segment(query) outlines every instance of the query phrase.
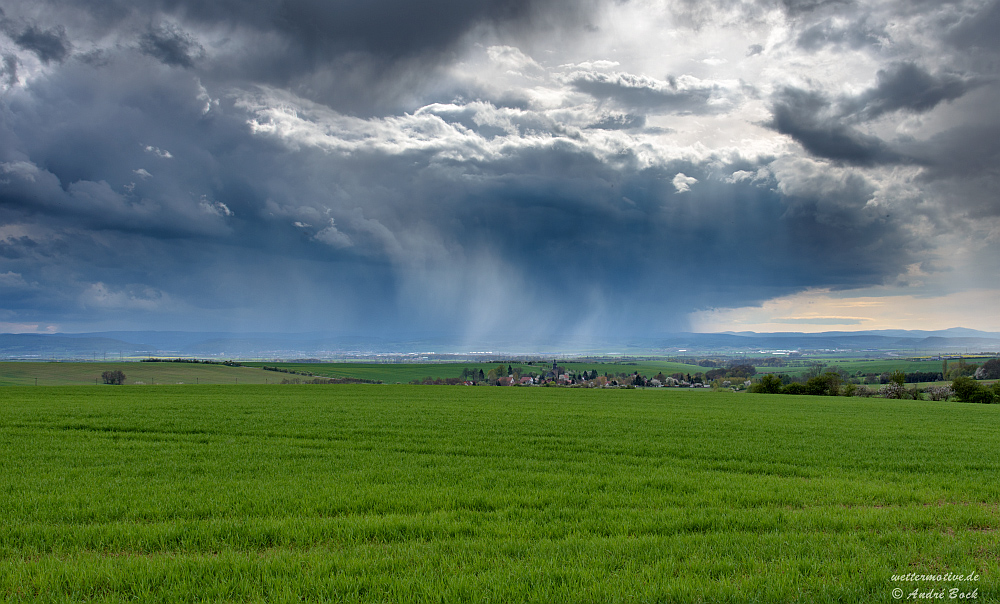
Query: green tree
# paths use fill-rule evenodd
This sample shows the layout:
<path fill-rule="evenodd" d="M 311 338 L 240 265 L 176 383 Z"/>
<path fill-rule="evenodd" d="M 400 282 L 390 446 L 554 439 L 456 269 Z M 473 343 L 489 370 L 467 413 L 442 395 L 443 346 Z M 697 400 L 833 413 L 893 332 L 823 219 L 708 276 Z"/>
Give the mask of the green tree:
<path fill-rule="evenodd" d="M 813 377 L 808 380 L 805 385 L 806 393 L 812 395 L 830 395 L 834 396 L 839 395 L 840 389 L 841 378 L 839 374 L 835 372 L 827 372 L 821 375 Z"/>
<path fill-rule="evenodd" d="M 730 367 L 727 371 L 726 376 L 729 377 L 745 379 L 749 378 L 756 374 L 756 369 L 753 365 L 747 364 L 741 364 Z"/>
<path fill-rule="evenodd" d="M 823 371 L 823 364 L 819 362 L 811 362 L 807 364 L 809 368 L 802 374 L 806 379 L 819 376 Z"/>
<path fill-rule="evenodd" d="M 945 375 L 945 379 L 949 379 L 953 380 L 959 377 L 970 376 L 974 375 L 979 366 L 976 364 L 969 364 L 965 362 L 965 360 L 960 358 L 957 364 L 952 366 Z"/>
<path fill-rule="evenodd" d="M 1000 359 L 995 358 L 987 361 L 980 367 L 976 371 L 974 375 L 976 379 L 1000 379 Z"/>
<path fill-rule="evenodd" d="M 705 373 L 705 378 L 711 381 L 717 380 L 717 379 L 727 375 L 727 370 L 723 368 L 716 368 L 710 370 Z"/>
<path fill-rule="evenodd" d="M 123 385 L 126 378 L 125 374 L 120 370 L 107 370 L 102 373 L 102 379 L 105 384 L 118 385 Z"/>

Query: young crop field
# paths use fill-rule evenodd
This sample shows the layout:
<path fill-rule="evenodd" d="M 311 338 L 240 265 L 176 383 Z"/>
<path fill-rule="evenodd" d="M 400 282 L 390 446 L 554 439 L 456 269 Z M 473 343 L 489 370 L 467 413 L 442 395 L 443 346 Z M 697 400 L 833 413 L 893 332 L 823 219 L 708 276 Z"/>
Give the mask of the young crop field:
<path fill-rule="evenodd" d="M 263 384 L 280 382 L 285 376 L 248 367 L 233 367 L 219 364 L 152 362 L 0 362 L 0 386 L 17 385 L 37 385 L 41 386 L 58 385 L 102 384 L 101 376 L 104 371 L 119 370 L 126 374 L 126 385 L 207 384 Z"/>
<path fill-rule="evenodd" d="M 595 390 L 422 386 L 186 386 L 3 387 L 0 396 L 0 599 L 11 602 L 292 602 L 893 602 L 933 590 L 994 602 L 1000 594 L 1000 445 L 1000 406 L 940 402 L 737 394 L 682 390 Z"/>
<path fill-rule="evenodd" d="M 830 362 L 827 366 L 834 366 L 842 369 L 852 374 L 859 371 L 863 373 L 890 373 L 897 370 L 905 373 L 926 372 L 942 372 L 942 360 L 914 360 L 904 359 L 894 360 L 880 359 L 878 360 L 838 360 Z M 981 363 L 983 360 L 971 359 L 967 363 Z M 949 367 L 955 366 L 957 361 L 949 361 Z"/>
<path fill-rule="evenodd" d="M 254 362 L 244 364 L 254 367 L 273 367 L 322 377 L 339 378 L 354 378 L 377 381 L 381 381 L 387 384 L 406 383 L 430 377 L 434 379 L 458 378 L 466 368 L 487 373 L 501 363 L 379 363 L 345 362 L 324 363 Z M 530 371 L 545 371 L 544 364 L 537 363 L 533 365 L 510 363 L 513 369 L 520 369 L 526 373 Z M 509 365 L 505 361 L 504 368 Z M 280 375 L 279 371 L 272 374 Z"/>
<path fill-rule="evenodd" d="M 834 367 L 845 371 L 852 375 L 858 372 L 865 374 L 872 373 L 876 374 L 889 373 L 899 370 L 905 373 L 926 372 L 942 372 L 942 361 L 925 359 L 914 360 L 908 359 L 811 359 L 807 361 L 797 360 L 792 366 L 778 367 L 772 367 L 756 366 L 758 373 L 785 373 L 793 375 L 800 375 L 810 370 L 809 363 L 820 363 L 823 368 Z M 981 363 L 986 358 L 980 359 L 966 359 L 966 363 Z M 949 360 L 949 367 L 955 366 L 958 360 Z"/>
<path fill-rule="evenodd" d="M 594 363 L 560 362 L 559 365 L 576 372 L 597 370 L 599 374 L 609 373 L 613 374 L 638 372 L 649 377 L 661 372 L 668 376 L 675 373 L 694 374 L 699 372 L 703 373 L 713 368 L 695 365 L 668 361 L 651 360 L 633 361 L 625 361 L 618 363 Z"/>

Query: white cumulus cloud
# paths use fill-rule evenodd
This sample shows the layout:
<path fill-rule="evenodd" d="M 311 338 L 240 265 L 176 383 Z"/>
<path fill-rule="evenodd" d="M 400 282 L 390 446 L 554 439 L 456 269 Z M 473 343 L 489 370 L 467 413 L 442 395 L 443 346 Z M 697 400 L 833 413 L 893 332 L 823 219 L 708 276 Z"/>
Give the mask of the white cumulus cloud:
<path fill-rule="evenodd" d="M 672 181 L 677 193 L 681 193 L 690 191 L 690 186 L 698 182 L 698 179 L 688 176 L 683 173 L 677 173 Z"/>

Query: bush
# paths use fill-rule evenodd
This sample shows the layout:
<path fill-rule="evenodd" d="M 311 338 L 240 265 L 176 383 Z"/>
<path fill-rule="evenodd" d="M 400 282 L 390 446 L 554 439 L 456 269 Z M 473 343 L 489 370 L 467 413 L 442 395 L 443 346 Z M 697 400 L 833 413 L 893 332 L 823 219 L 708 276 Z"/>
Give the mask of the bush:
<path fill-rule="evenodd" d="M 980 386 L 971 378 L 965 376 L 955 377 L 952 383 L 952 388 L 957 399 L 964 402 L 968 402 L 969 398 Z"/>
<path fill-rule="evenodd" d="M 784 394 L 801 395 L 808 394 L 807 388 L 804 384 L 793 382 L 784 387 L 781 392 Z"/>
<path fill-rule="evenodd" d="M 926 389 L 926 391 L 932 401 L 940 401 L 947 400 L 950 396 L 954 395 L 954 391 L 949 386 L 931 386 Z"/>
<path fill-rule="evenodd" d="M 993 392 L 985 388 L 983 388 L 971 394 L 969 398 L 968 402 L 982 404 L 991 404 L 997 401 Z"/>
<path fill-rule="evenodd" d="M 906 394 L 906 390 L 904 386 L 896 381 L 893 381 L 880 387 L 878 391 L 878 396 L 882 398 L 893 399 L 902 399 Z"/>
<path fill-rule="evenodd" d="M 964 402 L 987 404 L 994 403 L 997 397 L 994 391 L 978 383 L 974 379 L 964 376 L 953 379 L 952 387 L 958 400 Z"/>
<path fill-rule="evenodd" d="M 761 379 L 761 380 L 750 388 L 750 392 L 754 393 L 777 394 L 782 392 L 782 382 L 780 378 L 773 374 L 766 374 Z"/>

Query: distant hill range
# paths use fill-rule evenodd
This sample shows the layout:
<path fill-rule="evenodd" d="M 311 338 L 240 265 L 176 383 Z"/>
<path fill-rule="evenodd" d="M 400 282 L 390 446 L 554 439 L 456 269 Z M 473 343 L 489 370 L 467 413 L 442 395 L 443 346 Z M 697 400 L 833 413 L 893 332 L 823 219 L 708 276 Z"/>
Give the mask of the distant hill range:
<path fill-rule="evenodd" d="M 0 359 L 110 360 L 153 356 L 231 359 L 332 359 L 384 357 L 394 360 L 432 360 L 458 357 L 481 358 L 485 357 L 575 355 L 678 356 L 707 354 L 769 356 L 791 354 L 951 354 L 971 354 L 1000 351 L 1000 334 L 960 328 L 936 331 L 885 330 L 856 332 L 792 333 L 679 333 L 630 338 L 567 339 L 558 343 L 533 343 L 531 339 L 468 343 L 463 338 L 442 336 L 392 339 L 332 334 L 226 333 L 131 331 L 67 334 L 0 334 Z"/>

